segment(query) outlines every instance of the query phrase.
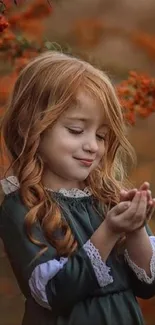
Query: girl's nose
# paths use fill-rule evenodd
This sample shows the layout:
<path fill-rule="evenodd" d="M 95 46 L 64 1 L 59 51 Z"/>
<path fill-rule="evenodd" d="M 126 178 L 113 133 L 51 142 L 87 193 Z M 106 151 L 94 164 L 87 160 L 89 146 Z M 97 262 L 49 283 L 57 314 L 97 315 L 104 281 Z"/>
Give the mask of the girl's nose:
<path fill-rule="evenodd" d="M 96 153 L 98 150 L 98 144 L 96 138 L 91 138 L 87 140 L 83 145 L 83 150 L 89 152 L 87 151 L 94 153 Z"/>

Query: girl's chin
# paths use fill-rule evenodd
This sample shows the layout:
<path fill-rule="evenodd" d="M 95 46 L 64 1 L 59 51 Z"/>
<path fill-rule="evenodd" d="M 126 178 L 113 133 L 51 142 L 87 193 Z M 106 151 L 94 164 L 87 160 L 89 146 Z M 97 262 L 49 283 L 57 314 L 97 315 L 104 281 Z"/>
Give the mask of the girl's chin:
<path fill-rule="evenodd" d="M 84 174 L 83 172 L 83 175 L 77 175 L 77 173 L 74 179 L 79 182 L 81 182 L 85 181 L 88 177 L 90 173 L 89 174 L 88 172 Z"/>

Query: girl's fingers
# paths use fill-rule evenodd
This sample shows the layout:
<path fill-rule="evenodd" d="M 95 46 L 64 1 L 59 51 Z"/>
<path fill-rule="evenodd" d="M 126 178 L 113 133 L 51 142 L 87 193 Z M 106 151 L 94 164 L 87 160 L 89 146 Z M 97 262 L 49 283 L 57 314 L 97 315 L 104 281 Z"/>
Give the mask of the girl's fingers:
<path fill-rule="evenodd" d="M 133 222 L 133 228 L 134 230 L 139 229 L 144 226 L 146 219 L 147 200 L 147 195 L 146 191 L 141 191 L 139 195 L 139 203 L 136 211 L 134 215 Z"/>
<path fill-rule="evenodd" d="M 138 189 L 133 189 L 129 191 L 122 190 L 120 193 L 120 201 L 127 201 L 130 200 L 131 202 L 134 197 L 137 190 Z"/>
<path fill-rule="evenodd" d="M 132 209 L 136 212 L 140 202 L 141 198 L 141 192 L 139 191 L 137 191 L 132 201 L 132 203 L 130 207 Z"/>
<path fill-rule="evenodd" d="M 135 189 L 129 190 L 130 191 L 122 190 L 120 193 L 120 199 L 121 203 L 123 201 L 128 201 L 128 200 L 132 201 L 137 191 L 136 187 Z M 148 203 L 149 205 L 152 201 L 152 194 L 150 190 L 150 184 L 148 182 L 144 182 L 140 187 L 139 191 L 141 192 L 142 191 L 147 191 L 147 197 Z"/>
<path fill-rule="evenodd" d="M 152 194 L 150 190 L 150 184 L 148 182 L 144 182 L 140 187 L 140 189 L 138 190 L 143 191 L 147 191 L 147 197 L 148 203 L 151 202 L 152 198 Z"/>
<path fill-rule="evenodd" d="M 147 214 L 146 217 L 148 222 L 149 221 L 150 221 L 153 216 L 153 215 L 155 211 L 155 207 L 153 206 L 151 207 L 150 208 L 150 209 Z"/>
<path fill-rule="evenodd" d="M 146 217 L 148 221 L 151 219 L 155 211 L 155 199 L 152 199 L 152 201 L 149 205 L 146 212 Z"/>
<path fill-rule="evenodd" d="M 128 197 L 128 192 L 124 190 L 121 190 L 120 195 L 120 201 L 126 201 L 127 195 Z"/>
<path fill-rule="evenodd" d="M 152 192 L 149 190 L 147 190 L 147 198 L 148 204 L 152 203 Z"/>
<path fill-rule="evenodd" d="M 146 191 L 140 191 L 142 192 L 137 191 L 133 199 L 129 208 L 125 213 L 127 214 L 128 212 L 128 218 L 134 217 L 133 218 L 133 222 L 138 222 L 146 217 L 147 200 Z"/>
<path fill-rule="evenodd" d="M 140 193 L 140 197 L 139 204 L 137 210 L 135 214 L 135 218 L 137 218 L 142 219 L 146 217 L 147 203 L 147 192 L 145 191 L 141 191 Z"/>
<path fill-rule="evenodd" d="M 141 191 L 145 191 L 150 189 L 150 184 L 148 182 L 144 182 L 140 187 L 139 191 L 140 190 Z"/>
<path fill-rule="evenodd" d="M 124 217 L 128 219 L 135 217 L 135 215 L 137 211 L 141 197 L 141 192 L 139 192 L 137 191 L 128 209 L 126 209 L 128 210 L 124 212 Z"/>
<path fill-rule="evenodd" d="M 117 216 L 116 217 L 121 214 L 125 211 L 130 207 L 131 203 L 130 201 L 124 201 L 126 202 L 122 202 L 113 207 L 108 213 L 107 216 L 109 215 L 113 216 Z"/>

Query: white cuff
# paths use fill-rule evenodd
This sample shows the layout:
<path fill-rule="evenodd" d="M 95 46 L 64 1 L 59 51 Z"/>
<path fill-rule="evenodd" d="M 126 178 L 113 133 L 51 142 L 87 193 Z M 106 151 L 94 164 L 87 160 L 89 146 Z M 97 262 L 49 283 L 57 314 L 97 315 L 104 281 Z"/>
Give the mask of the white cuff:
<path fill-rule="evenodd" d="M 109 273 L 110 272 L 110 268 L 102 261 L 100 254 L 98 250 L 92 243 L 89 239 L 84 245 L 83 247 L 86 253 L 90 260 L 96 276 L 98 283 L 100 286 L 101 287 L 107 286 L 109 284 L 113 282 L 113 278 L 112 277 Z"/>
<path fill-rule="evenodd" d="M 139 280 L 148 284 L 152 284 L 155 279 L 155 236 L 151 236 L 149 237 L 152 248 L 152 255 L 150 263 L 150 267 L 151 277 L 150 277 L 147 275 L 145 270 L 136 265 L 130 258 L 127 250 L 125 250 L 124 256 L 129 266 L 134 272 Z"/>
<path fill-rule="evenodd" d="M 51 260 L 50 260 L 35 267 L 33 271 L 29 280 L 29 285 L 31 292 L 32 297 L 33 297 L 38 304 L 48 309 L 51 309 L 50 305 L 49 305 L 46 293 L 46 286 L 49 280 L 53 278 L 64 266 L 67 262 L 69 258 L 65 258 L 61 257 L 59 261 L 55 259 Z"/>

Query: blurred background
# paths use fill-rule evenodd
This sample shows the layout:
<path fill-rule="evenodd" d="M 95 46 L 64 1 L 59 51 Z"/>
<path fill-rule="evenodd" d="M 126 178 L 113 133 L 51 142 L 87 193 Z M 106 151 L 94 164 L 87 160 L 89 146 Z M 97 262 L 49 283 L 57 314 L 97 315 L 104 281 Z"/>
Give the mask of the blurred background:
<path fill-rule="evenodd" d="M 138 157 L 137 167 L 131 171 L 130 176 L 134 186 L 138 186 L 145 180 L 149 181 L 155 197 L 155 103 L 155 0 L 149 0 L 75 0 L 17 0 L 15 5 L 13 0 L 0 1 L 0 116 L 3 116 L 8 98 L 19 72 L 30 59 L 45 50 L 57 50 L 72 53 L 92 63 L 101 69 L 107 72 L 116 87 L 129 128 L 129 138 L 135 149 Z M 24 308 L 24 300 L 17 285 L 1 243 L 0 244 L 0 325 L 20 325 Z M 155 298 L 148 301 L 140 301 L 147 325 L 155 325 Z M 3 139 L 1 139 L 0 156 L 0 178 L 3 178 L 4 169 L 8 164 L 8 160 Z M 155 223 L 152 219 L 150 226 L 155 234 Z"/>

